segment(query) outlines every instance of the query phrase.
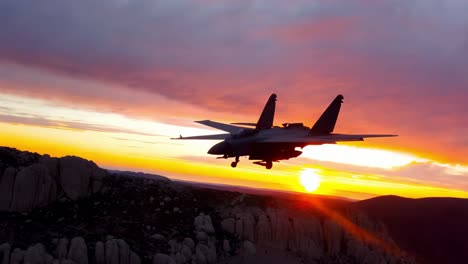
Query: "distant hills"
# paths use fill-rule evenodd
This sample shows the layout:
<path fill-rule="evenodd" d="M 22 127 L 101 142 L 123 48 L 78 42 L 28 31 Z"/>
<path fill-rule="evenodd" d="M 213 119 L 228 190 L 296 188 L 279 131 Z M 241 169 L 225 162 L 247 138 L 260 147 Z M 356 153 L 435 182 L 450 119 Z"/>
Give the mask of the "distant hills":
<path fill-rule="evenodd" d="M 353 203 L 354 207 L 366 212 L 366 214 L 383 222 L 386 226 L 391 236 L 401 248 L 416 255 L 419 260 L 423 263 L 468 263 L 468 199 L 448 198 L 432 198 L 412 199 L 395 196 L 383 196 Z"/>

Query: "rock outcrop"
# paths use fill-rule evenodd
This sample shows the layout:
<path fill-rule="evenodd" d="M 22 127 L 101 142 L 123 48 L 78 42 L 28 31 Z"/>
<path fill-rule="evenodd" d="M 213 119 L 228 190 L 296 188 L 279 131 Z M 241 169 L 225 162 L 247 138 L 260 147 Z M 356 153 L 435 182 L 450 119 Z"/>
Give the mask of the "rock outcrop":
<path fill-rule="evenodd" d="M 297 263 L 411 263 L 373 240 L 382 241 L 386 246 L 394 244 L 383 226 L 354 211 L 341 208 L 328 215 L 312 206 L 301 211 L 284 202 L 281 197 L 268 197 L 205 189 L 172 182 L 164 178 L 153 178 L 146 174 L 118 172 L 106 172 L 92 162 L 76 157 L 53 158 L 32 153 L 20 153 L 14 149 L 0 148 L 0 210 L 14 213 L 2 212 L 4 218 L 0 218 L 0 261 L 7 264 L 39 263 L 44 264 L 100 264 L 181 263 L 258 263 L 295 259 Z M 372 234 L 376 239 L 368 239 L 367 233 Z M 341 218 L 333 217 L 340 214 Z"/>
<path fill-rule="evenodd" d="M 12 200 L 13 195 L 13 191 L 15 183 L 15 178 L 17 170 L 13 167 L 12 168 L 11 166 L 6 168 L 3 172 L 3 174 L 0 180 L 0 211 L 3 210 L 7 210 L 10 208 L 10 204 Z"/>
<path fill-rule="evenodd" d="M 105 249 L 103 242 L 97 241 L 95 248 L 95 259 L 91 260 L 88 255 L 88 246 L 82 237 L 76 237 L 71 240 L 69 249 L 67 247 L 68 243 L 68 239 L 64 238 L 58 240 L 56 249 L 53 254 L 48 253 L 44 245 L 39 243 L 29 246 L 27 250 L 23 250 L 16 248 L 10 253 L 11 247 L 8 243 L 0 244 L 0 258 L 2 264 L 50 264 L 54 263 L 73 264 L 86 264 L 90 262 L 98 264 L 141 264 L 140 256 L 133 252 L 125 241 L 121 239 L 117 239 L 107 240 Z"/>
<path fill-rule="evenodd" d="M 358 234 L 347 232 L 336 220 L 329 218 L 319 219 L 311 215 L 306 217 L 297 215 L 290 211 L 272 208 L 261 209 L 249 207 L 243 207 L 229 209 L 223 212 L 225 219 L 221 220 L 221 226 L 227 237 L 232 234 L 243 243 L 237 246 L 242 255 L 255 255 L 259 248 L 266 251 L 271 250 L 277 251 L 292 252 L 305 261 L 314 263 L 322 259 L 335 258 L 346 256 L 350 257 L 359 263 L 406 263 L 400 255 L 391 254 L 381 247 L 366 240 Z M 376 225 L 361 214 L 349 211 L 345 218 L 352 220 L 349 224 L 362 232 L 370 232 L 389 245 L 393 243 L 388 237 L 380 225 Z M 225 240 L 223 247 L 227 250 L 231 250 L 229 241 Z M 232 232 L 231 222 L 233 218 L 237 219 L 234 232 Z"/>
<path fill-rule="evenodd" d="M 47 167 L 41 164 L 36 163 L 24 168 L 23 168 L 16 174 L 14 183 L 12 199 L 10 203 L 10 210 L 19 212 L 24 211 L 28 211 L 34 208 L 46 205 L 56 200 L 56 196 L 57 190 L 56 183 L 50 175 Z"/>
<path fill-rule="evenodd" d="M 62 196 L 67 198 L 73 200 L 99 192 L 102 186 L 102 181 L 107 174 L 106 170 L 101 169 L 93 162 L 78 157 L 70 156 L 59 158 L 52 158 L 48 155 L 40 155 L 36 153 L 22 152 L 15 149 L 7 148 L 0 148 L 0 156 L 2 159 L 0 162 L 0 200 L 0 211 L 9 211 L 20 212 L 29 211 L 35 208 L 42 207 L 55 201 Z"/>

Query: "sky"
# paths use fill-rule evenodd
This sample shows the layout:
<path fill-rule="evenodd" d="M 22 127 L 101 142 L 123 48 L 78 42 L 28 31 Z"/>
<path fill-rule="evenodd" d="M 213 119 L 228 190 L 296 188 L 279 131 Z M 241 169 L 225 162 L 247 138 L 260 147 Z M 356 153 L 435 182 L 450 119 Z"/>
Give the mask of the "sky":
<path fill-rule="evenodd" d="M 319 177 L 320 183 L 315 193 L 359 199 L 389 194 L 411 197 L 445 196 L 468 197 L 468 39 L 468 2 L 459 0 L 371 1 L 280 1 L 140 0 L 64 1 L 2 0 L 0 4 L 0 144 L 55 156 L 78 155 L 94 161 L 104 168 L 136 170 L 161 174 L 176 179 L 304 192 L 309 191 L 301 183 L 301 177 Z M 310 127 L 337 94 L 344 94 L 344 101 L 335 132 L 348 133 L 380 133 L 399 134 L 396 138 L 371 139 L 357 143 L 306 147 L 299 158 L 280 162 L 268 171 L 243 159 L 235 170 L 229 166 L 230 161 L 216 159 L 205 152 L 217 141 L 173 141 L 169 137 L 186 136 L 217 132 L 192 121 L 206 119 L 224 122 L 255 122 L 271 92 L 278 95 L 275 123 L 301 122 Z"/>

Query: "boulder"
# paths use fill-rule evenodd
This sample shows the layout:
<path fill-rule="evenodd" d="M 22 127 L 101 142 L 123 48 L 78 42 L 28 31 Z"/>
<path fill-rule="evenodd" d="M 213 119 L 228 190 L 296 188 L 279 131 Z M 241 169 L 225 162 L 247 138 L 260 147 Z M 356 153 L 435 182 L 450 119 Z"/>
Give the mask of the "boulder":
<path fill-rule="evenodd" d="M 119 249 L 119 264 L 129 264 L 130 256 L 130 249 L 128 245 L 125 241 L 121 239 L 117 239 L 116 241 Z"/>
<path fill-rule="evenodd" d="M 60 185 L 59 170 L 59 162 L 58 158 L 51 158 L 48 154 L 41 156 L 37 162 L 45 166 L 48 170 L 50 175 L 58 185 Z"/>
<path fill-rule="evenodd" d="M 187 261 L 185 257 L 182 253 L 178 252 L 174 255 L 174 259 L 177 264 L 182 264 L 186 262 Z"/>
<path fill-rule="evenodd" d="M 234 218 L 226 218 L 228 219 L 223 219 L 221 223 L 221 226 L 224 231 L 230 234 L 234 234 L 235 231 L 236 221 Z"/>
<path fill-rule="evenodd" d="M 6 243 L 4 243 L 0 245 L 0 259 L 2 259 L 2 263 L 9 264 L 10 262 L 10 252 L 11 248 L 10 244 Z"/>
<path fill-rule="evenodd" d="M 170 246 L 170 250 L 171 254 L 175 254 L 175 253 L 179 252 L 182 246 L 181 244 L 174 239 L 173 239 L 169 241 L 168 244 Z"/>
<path fill-rule="evenodd" d="M 258 221 L 256 227 L 255 234 L 257 244 L 262 245 L 267 245 L 271 243 L 272 241 L 272 235 L 271 224 L 268 218 L 265 214 L 261 214 L 258 219 Z"/>
<path fill-rule="evenodd" d="M 88 264 L 88 260 L 87 247 L 85 241 L 82 237 L 76 237 L 71 240 L 68 255 L 68 259 L 73 261 L 78 264 Z"/>
<path fill-rule="evenodd" d="M 26 252 L 24 256 L 24 263 L 31 264 L 47 264 L 51 262 L 52 261 L 52 257 L 46 252 L 45 248 L 42 244 L 38 243 L 34 245 L 29 247 Z"/>
<path fill-rule="evenodd" d="M 67 156 L 60 159 L 60 181 L 63 189 L 68 198 L 73 200 L 77 200 L 78 198 L 86 196 L 88 192 L 90 177 L 97 166 L 91 162 L 78 157 L 72 156 Z"/>
<path fill-rule="evenodd" d="M 215 246 L 213 242 L 208 242 L 207 244 L 205 243 L 198 243 L 195 249 L 196 262 L 199 263 L 203 263 L 212 264 L 217 262 L 217 257 L 216 250 Z"/>
<path fill-rule="evenodd" d="M 202 244 L 198 244 L 196 247 L 195 256 L 195 262 L 198 264 L 206 264 L 208 263 L 207 258 L 207 253 L 209 250 L 209 249 L 206 245 Z"/>
<path fill-rule="evenodd" d="M 105 256 L 106 264 L 119 264 L 119 248 L 117 243 L 116 240 L 112 239 L 110 239 L 106 241 L 105 246 Z"/>
<path fill-rule="evenodd" d="M 62 238 L 58 240 L 58 241 L 56 249 L 56 256 L 58 260 L 62 261 L 62 260 L 67 258 L 68 250 L 68 246 L 69 242 L 67 238 Z"/>
<path fill-rule="evenodd" d="M 100 241 L 96 243 L 95 248 L 95 256 L 96 264 L 104 264 L 106 263 L 105 252 L 104 243 Z"/>
<path fill-rule="evenodd" d="M 0 180 L 0 211 L 8 211 L 10 207 L 11 200 L 12 198 L 14 185 L 15 181 L 16 169 L 12 167 L 8 167 L 3 173 L 3 174 Z"/>
<path fill-rule="evenodd" d="M 268 214 L 270 218 L 271 224 L 273 246 L 276 248 L 284 250 L 287 249 L 288 245 L 288 239 L 289 219 L 285 212 L 279 211 L 270 211 Z"/>
<path fill-rule="evenodd" d="M 36 163 L 22 169 L 17 173 L 13 191 L 13 197 L 11 203 L 10 210 L 15 211 L 28 211 L 37 207 L 46 205 L 56 199 L 56 183 L 49 174 L 48 169 L 42 164 L 38 164 Z"/>
<path fill-rule="evenodd" d="M 186 260 L 191 260 L 192 255 L 192 251 L 190 247 L 184 244 L 183 244 L 181 249 L 180 252 L 182 254 L 183 254 Z"/>
<path fill-rule="evenodd" d="M 228 240 L 226 239 L 224 239 L 223 242 L 223 250 L 225 253 L 229 253 L 231 250 L 230 244 Z"/>
<path fill-rule="evenodd" d="M 24 258 L 25 256 L 25 252 L 19 249 L 20 248 L 15 248 L 11 254 L 10 259 L 10 264 L 19 264 L 23 263 Z"/>
<path fill-rule="evenodd" d="M 247 212 L 237 212 L 236 215 L 235 230 L 235 234 L 241 239 L 254 241 L 255 237 L 255 219 L 253 215 L 251 213 Z M 234 212 L 238 210 L 237 207 L 234 211 Z"/>
<path fill-rule="evenodd" d="M 40 155 L 36 153 L 32 153 L 27 151 L 20 151 L 16 153 L 16 158 L 17 164 L 21 167 L 25 167 L 30 165 L 36 162 L 40 156 Z"/>
<path fill-rule="evenodd" d="M 196 233 L 196 237 L 197 241 L 207 241 L 209 240 L 209 236 L 204 232 L 203 231 L 199 231 L 197 232 Z"/>
<path fill-rule="evenodd" d="M 216 247 L 213 241 L 210 241 L 208 244 L 208 246 L 209 250 L 207 254 L 206 253 L 208 263 L 211 264 L 217 263 L 217 256 Z"/>
<path fill-rule="evenodd" d="M 157 253 L 153 258 L 153 264 L 176 264 L 175 260 L 169 256 L 165 254 Z"/>
<path fill-rule="evenodd" d="M 130 254 L 129 264 L 141 264 L 141 260 L 140 258 L 135 252 L 131 251 Z"/>
<path fill-rule="evenodd" d="M 190 249 L 192 249 L 190 250 L 194 249 L 195 245 L 194 241 L 190 238 L 186 237 L 185 239 L 184 237 L 183 244 L 184 245 L 185 245 Z"/>
<path fill-rule="evenodd" d="M 243 255 L 255 255 L 256 253 L 256 249 L 254 244 L 250 241 L 244 241 L 242 244 L 242 251 L 241 251 Z"/>
<path fill-rule="evenodd" d="M 211 217 L 202 213 L 200 213 L 200 215 L 196 217 L 195 216 L 194 222 L 195 230 L 198 231 L 202 231 L 207 233 L 208 234 L 213 234 L 215 231 L 212 222 Z"/>
<path fill-rule="evenodd" d="M 93 163 L 94 164 L 90 178 L 90 185 L 91 191 L 92 193 L 96 193 L 100 191 L 102 187 L 103 183 L 102 184 L 103 179 L 107 176 L 107 171 L 98 167 L 98 166 Z"/>

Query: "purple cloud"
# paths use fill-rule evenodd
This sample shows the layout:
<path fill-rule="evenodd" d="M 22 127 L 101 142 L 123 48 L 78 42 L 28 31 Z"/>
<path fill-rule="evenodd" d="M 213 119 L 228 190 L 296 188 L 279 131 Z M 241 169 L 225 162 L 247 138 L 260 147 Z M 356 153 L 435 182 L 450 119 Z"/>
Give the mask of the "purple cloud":
<path fill-rule="evenodd" d="M 464 12 L 468 7 L 468 3 L 457 1 L 301 1 L 291 4 L 280 1 L 215 1 L 120 1 L 116 0 L 94 1 L 19 1 L 8 0 L 0 2 L 0 63 L 22 65 L 66 76 L 117 85 L 114 90 L 124 89 L 153 94 L 218 112 L 230 113 L 235 112 L 253 119 L 269 93 L 276 92 L 279 96 L 278 120 L 291 119 L 313 122 L 327 102 L 338 93 L 345 94 L 345 104 L 338 128 L 352 131 L 387 132 L 402 134 L 402 139 L 397 147 L 416 149 L 420 152 L 434 152 L 465 163 L 468 151 L 466 88 L 468 84 L 468 19 Z M 61 97 L 75 102 L 77 98 L 99 98 L 99 104 L 112 105 L 115 109 L 133 107 L 130 102 L 118 99 L 111 93 L 107 99 L 98 89 L 64 86 L 59 89 L 68 96 Z M 24 86 L 16 93 L 26 93 L 35 87 Z M 80 99 L 81 104 L 90 104 L 84 99 Z M 9 87 L 1 87 L 0 91 L 6 91 Z M 124 94 L 121 90 L 114 94 Z"/>

